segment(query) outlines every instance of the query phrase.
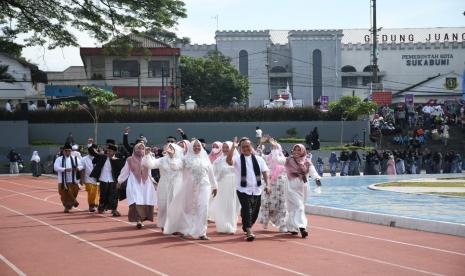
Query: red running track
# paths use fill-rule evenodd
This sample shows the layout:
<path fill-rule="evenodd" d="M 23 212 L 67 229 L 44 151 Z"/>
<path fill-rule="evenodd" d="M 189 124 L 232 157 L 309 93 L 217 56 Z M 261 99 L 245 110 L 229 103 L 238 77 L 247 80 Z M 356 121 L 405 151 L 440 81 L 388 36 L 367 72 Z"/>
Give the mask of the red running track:
<path fill-rule="evenodd" d="M 327 275 L 465 275 L 465 238 L 375 225 L 319 216 L 309 216 L 310 236 L 306 239 L 279 233 L 274 230 L 263 231 L 258 224 L 256 228 L 257 240 L 251 243 L 245 242 L 243 234 L 229 235 L 216 234 L 214 224 L 209 225 L 210 241 L 201 241 L 163 235 L 154 223 L 147 223 L 145 229 L 137 230 L 134 225 L 127 222 L 127 205 L 125 201 L 120 202 L 119 209 L 123 216 L 119 218 L 113 218 L 108 214 L 100 215 L 87 213 L 86 191 L 82 190 L 79 195 L 80 208 L 65 215 L 58 196 L 56 180 L 45 177 L 38 179 L 27 176 L 8 177 L 4 176 L 0 178 L 0 275 L 148 275 L 152 274 L 167 275 Z"/>

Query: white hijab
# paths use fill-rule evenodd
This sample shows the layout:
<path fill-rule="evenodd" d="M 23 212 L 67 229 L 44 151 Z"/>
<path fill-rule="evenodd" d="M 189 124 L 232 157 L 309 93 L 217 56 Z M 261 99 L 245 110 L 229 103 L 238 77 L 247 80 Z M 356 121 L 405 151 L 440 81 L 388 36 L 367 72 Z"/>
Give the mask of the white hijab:
<path fill-rule="evenodd" d="M 207 153 L 204 149 L 201 142 L 198 140 L 194 140 L 189 145 L 187 153 L 184 158 L 186 166 L 186 168 L 203 167 L 207 167 L 212 164 L 211 163 Z M 199 153 L 195 153 L 193 149 L 194 145 L 194 144 L 198 143 L 199 144 L 201 149 Z"/>
<path fill-rule="evenodd" d="M 30 161 L 40 162 L 40 156 L 38 155 L 38 151 L 33 151 L 33 153 Z"/>

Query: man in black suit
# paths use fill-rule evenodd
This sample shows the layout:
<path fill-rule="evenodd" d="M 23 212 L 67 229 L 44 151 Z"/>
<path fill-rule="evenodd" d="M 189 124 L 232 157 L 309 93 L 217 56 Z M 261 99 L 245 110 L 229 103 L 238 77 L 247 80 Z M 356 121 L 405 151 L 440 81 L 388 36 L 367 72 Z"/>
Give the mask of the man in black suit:
<path fill-rule="evenodd" d="M 112 144 L 107 144 L 106 154 L 99 154 L 92 148 L 88 149 L 90 155 L 94 156 L 93 162 L 95 165 L 93 170 L 90 175 L 99 181 L 99 187 L 100 197 L 98 209 L 98 213 L 102 214 L 106 210 L 111 210 L 114 217 L 120 216 L 120 214 L 117 210 L 118 198 L 117 179 L 124 165 L 124 160 L 116 158 L 117 147 Z"/>

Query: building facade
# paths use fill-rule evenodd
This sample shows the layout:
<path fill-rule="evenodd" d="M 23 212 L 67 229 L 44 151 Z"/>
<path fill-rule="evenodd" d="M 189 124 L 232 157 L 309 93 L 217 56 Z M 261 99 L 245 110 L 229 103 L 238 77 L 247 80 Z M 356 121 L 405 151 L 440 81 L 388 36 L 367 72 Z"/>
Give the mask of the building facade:
<path fill-rule="evenodd" d="M 217 50 L 231 58 L 232 62 L 241 73 L 249 78 L 250 85 L 249 106 L 263 106 L 269 99 L 274 98 L 289 84 L 294 100 L 304 106 L 310 106 L 326 95 L 331 102 L 345 95 L 356 95 L 364 99 L 371 94 L 372 60 L 372 38 L 368 30 L 360 29 L 347 29 L 343 30 L 309 30 L 299 31 L 275 30 L 253 31 L 216 31 L 216 45 L 190 45 L 182 46 L 182 55 L 194 57 L 204 57 L 211 51 Z M 463 98 L 463 78 L 465 55 L 465 27 L 450 28 L 382 29 L 378 37 L 378 74 L 383 90 L 393 92 L 393 101 L 401 101 L 405 91 L 422 94 L 421 101 L 426 102 L 430 99 L 426 95 L 430 94 L 432 99 L 446 100 Z M 435 77 L 435 85 L 424 85 L 431 77 Z"/>

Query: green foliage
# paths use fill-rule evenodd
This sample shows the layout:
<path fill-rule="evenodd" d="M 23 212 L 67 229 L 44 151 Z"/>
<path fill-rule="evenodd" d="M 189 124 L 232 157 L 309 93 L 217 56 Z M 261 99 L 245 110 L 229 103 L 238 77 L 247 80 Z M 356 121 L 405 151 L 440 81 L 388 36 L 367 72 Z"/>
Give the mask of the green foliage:
<path fill-rule="evenodd" d="M 358 97 L 354 96 L 344 96 L 337 101 L 329 103 L 329 110 L 334 113 L 339 114 L 345 120 L 352 118 L 355 118 L 361 115 L 368 115 L 376 110 L 376 105 L 374 102 L 368 101 L 367 102 L 363 101 Z"/>
<path fill-rule="evenodd" d="M 33 140 L 32 142 L 31 140 L 31 145 L 36 146 L 46 146 L 57 145 L 57 144 L 51 141 L 45 140 Z"/>
<path fill-rule="evenodd" d="M 0 81 L 4 82 L 8 82 L 10 83 L 14 81 L 15 80 L 13 76 L 12 75 L 8 73 L 8 65 L 0 65 Z"/>
<path fill-rule="evenodd" d="M 61 107 L 59 108 L 66 110 L 77 110 L 79 108 L 80 104 L 80 102 L 76 100 L 74 101 L 65 101 L 61 103 Z"/>
<path fill-rule="evenodd" d="M 297 129 L 295 128 L 291 128 L 287 130 L 286 129 L 286 134 L 290 136 L 291 137 L 295 137 L 297 134 Z"/>
<path fill-rule="evenodd" d="M 367 147 L 349 146 L 324 146 L 320 148 L 320 150 L 337 151 L 347 150 L 349 151 L 358 150 L 369 151 L 375 149 L 372 147 Z"/>
<path fill-rule="evenodd" d="M 258 108 L 240 109 L 218 108 L 208 109 L 202 108 L 191 111 L 172 109 L 164 111 L 153 110 L 143 111 L 125 111 L 103 110 L 99 111 L 99 122 L 105 123 L 122 122 L 228 122 L 286 121 L 340 121 L 339 114 L 328 112 L 322 112 L 317 109 L 307 107 L 305 108 L 283 109 L 272 109 Z M 0 110 L 0 120 L 26 120 L 32 123 L 88 123 L 93 121 L 85 110 L 67 111 L 54 110 L 48 111 L 39 110 L 32 114 L 29 112 L 20 112 L 10 113 Z"/>
<path fill-rule="evenodd" d="M 179 38 L 176 34 L 176 33 L 172 32 L 162 29 L 153 29 L 146 32 L 145 31 L 145 35 L 146 35 L 169 45 L 174 46 L 181 44 L 181 45 L 185 45 L 190 43 L 190 38 L 186 37 Z"/>
<path fill-rule="evenodd" d="M 118 97 L 117 96 L 111 92 L 108 91 L 100 88 L 89 86 L 87 86 L 82 88 L 83 93 L 88 96 L 89 102 L 93 107 L 95 109 L 104 109 L 108 107 L 109 102 L 110 102 Z"/>
<path fill-rule="evenodd" d="M 199 107 L 213 106 L 228 106 L 235 96 L 240 103 L 248 100 L 249 84 L 247 78 L 241 75 L 235 67 L 231 64 L 231 60 L 218 52 L 214 52 L 209 54 L 207 58 L 194 58 L 183 56 L 181 58 L 180 68 L 182 77 L 182 91 L 186 98 L 190 95 L 196 102 Z"/>
<path fill-rule="evenodd" d="M 84 1 L 78 0 L 66 1 L 44 0 L 39 1 L 33 0 L 5 0 L 0 5 L 0 37 L 5 36 L 12 37 L 21 34 L 25 42 L 24 46 L 47 45 L 49 49 L 68 46 L 79 46 L 77 39 L 71 31 L 70 26 L 78 30 L 87 32 L 100 42 L 106 42 L 125 33 L 173 27 L 176 23 L 177 19 L 186 17 L 184 2 L 179 0 L 146 0 L 142 1 L 130 0 L 102 0 Z"/>

